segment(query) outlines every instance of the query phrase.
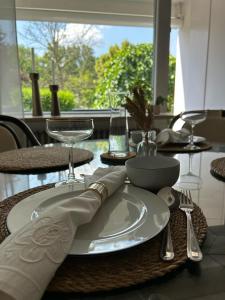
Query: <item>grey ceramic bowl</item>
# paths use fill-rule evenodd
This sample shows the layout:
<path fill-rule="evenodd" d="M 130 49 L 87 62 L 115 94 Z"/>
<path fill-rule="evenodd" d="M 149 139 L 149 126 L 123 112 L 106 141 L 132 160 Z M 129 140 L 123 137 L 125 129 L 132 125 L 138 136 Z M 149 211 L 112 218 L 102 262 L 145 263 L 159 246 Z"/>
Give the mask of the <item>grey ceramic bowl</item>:
<path fill-rule="evenodd" d="M 168 186 L 173 186 L 176 182 L 179 176 L 180 168 L 180 162 L 176 159 L 159 155 L 155 156 L 145 157 L 136 157 L 132 159 L 127 160 L 125 163 L 128 177 L 130 179 L 131 183 L 139 187 L 147 189 L 153 191 L 157 191 L 163 187 Z"/>

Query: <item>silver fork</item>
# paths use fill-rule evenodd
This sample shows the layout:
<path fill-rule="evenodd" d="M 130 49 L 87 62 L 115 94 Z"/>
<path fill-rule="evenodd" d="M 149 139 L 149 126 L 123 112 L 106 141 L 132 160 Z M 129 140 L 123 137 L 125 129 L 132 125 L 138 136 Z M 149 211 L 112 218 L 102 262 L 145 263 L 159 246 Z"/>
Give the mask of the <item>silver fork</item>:
<path fill-rule="evenodd" d="M 194 230 L 191 217 L 191 212 L 193 211 L 194 207 L 190 191 L 185 191 L 187 192 L 182 191 L 180 194 L 180 203 L 179 208 L 186 213 L 187 221 L 187 254 L 188 258 L 194 261 L 201 261 L 203 257 L 202 253 L 199 246 Z"/>

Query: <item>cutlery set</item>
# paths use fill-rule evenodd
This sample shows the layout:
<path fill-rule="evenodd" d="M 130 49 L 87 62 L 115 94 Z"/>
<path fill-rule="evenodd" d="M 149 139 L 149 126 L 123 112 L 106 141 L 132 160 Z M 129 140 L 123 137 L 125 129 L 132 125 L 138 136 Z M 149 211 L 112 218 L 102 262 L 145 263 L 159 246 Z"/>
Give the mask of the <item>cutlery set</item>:
<path fill-rule="evenodd" d="M 195 261 L 201 261 L 203 257 L 198 241 L 195 234 L 192 222 L 191 214 L 194 209 L 194 206 L 192 201 L 192 197 L 190 191 L 181 191 L 179 194 L 179 209 L 186 214 L 187 222 L 187 256 L 190 260 Z M 174 254 L 172 240 L 171 236 L 170 221 L 164 231 L 160 255 L 161 258 L 166 261 L 172 260 L 174 258 Z M 170 208 L 175 200 L 174 196 L 172 193 L 171 188 L 167 187 L 159 191 L 158 195 L 164 200 Z"/>

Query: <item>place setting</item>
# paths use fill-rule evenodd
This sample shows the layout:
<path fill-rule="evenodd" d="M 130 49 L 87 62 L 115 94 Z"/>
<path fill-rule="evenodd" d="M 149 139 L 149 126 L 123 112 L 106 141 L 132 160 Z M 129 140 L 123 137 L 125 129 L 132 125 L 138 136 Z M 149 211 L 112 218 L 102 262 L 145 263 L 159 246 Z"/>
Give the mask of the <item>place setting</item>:
<path fill-rule="evenodd" d="M 212 147 L 212 144 L 207 141 L 205 137 L 199 136 L 193 136 L 193 142 L 195 147 L 193 148 L 190 147 L 190 133 L 188 129 L 183 129 L 176 131 L 171 129 L 167 128 L 157 134 L 153 128 L 152 133 L 152 137 L 154 142 L 156 143 L 158 152 L 179 153 L 193 153 L 208 150 Z M 138 148 L 138 145 L 142 142 L 143 138 L 143 132 L 140 130 L 131 131 L 130 136 L 129 144 L 131 148 L 136 152 Z"/>
<path fill-rule="evenodd" d="M 1 202 L 0 231 L 1 247 L 7 252 L 16 248 L 23 258 L 22 262 L 15 256 L 7 260 L 7 266 L 13 264 L 25 270 L 27 275 L 39 284 L 41 280 L 42 292 L 46 289 L 52 292 L 88 292 L 105 291 L 135 285 L 164 275 L 176 269 L 188 259 L 199 262 L 203 257 L 197 255 L 200 250 L 199 246 L 205 238 L 207 226 L 205 218 L 199 207 L 192 203 L 190 194 L 185 191 L 177 191 L 172 188 L 179 176 L 180 165 L 177 159 L 157 155 L 150 157 L 138 157 L 127 160 L 126 165 L 97 169 L 92 176 L 85 176 L 84 183 L 68 183 L 57 187 L 50 185 L 32 189 L 13 196 Z M 181 209 L 191 211 L 192 223 L 187 223 L 185 213 Z M 171 235 L 170 242 L 167 241 L 169 231 Z M 44 280 L 39 278 L 45 271 Z M 22 284 L 23 279 L 18 275 L 18 279 Z M 36 274 L 37 268 L 41 274 Z M 51 277 L 57 269 L 55 276 Z M 173 255 L 170 254 L 171 248 Z"/>
<path fill-rule="evenodd" d="M 202 112 L 198 112 L 189 114 L 185 113 L 181 115 L 181 119 L 186 126 L 181 129 L 176 131 L 170 128 L 165 128 L 160 131 L 156 129 L 152 126 L 148 126 L 148 143 L 155 144 L 158 152 L 173 153 L 193 153 L 208 150 L 212 147 L 212 144 L 207 141 L 205 137 L 199 136 L 194 135 L 194 127 L 198 124 L 202 122 L 206 119 L 207 112 L 206 111 Z M 130 134 L 129 145 L 133 151 L 139 152 L 139 148 L 145 143 L 146 137 L 146 131 L 142 122 L 139 121 L 139 130 L 131 130 Z M 154 119 L 154 115 L 152 115 L 152 120 L 150 121 L 153 125 Z M 136 116 L 134 116 L 136 122 Z"/>
<path fill-rule="evenodd" d="M 133 156 L 129 150 L 128 135 L 128 125 L 126 115 L 116 119 L 115 115 L 111 115 L 108 156 L 121 164 L 117 166 L 110 166 L 103 168 L 98 168 L 90 175 L 83 174 L 83 181 L 77 180 L 74 173 L 73 147 L 76 142 L 86 139 L 93 133 L 93 120 L 76 120 L 72 121 L 53 119 L 46 121 L 47 134 L 53 138 L 68 145 L 69 173 L 67 180 L 30 189 L 14 195 L 1 202 L 0 227 L 0 263 L 5 267 L 0 272 L 4 282 L 11 282 L 1 289 L 11 296 L 19 295 L 21 299 L 31 298 L 38 299 L 46 292 L 85 293 L 107 291 L 131 286 L 161 277 L 177 269 L 188 260 L 199 263 L 203 258 L 200 247 L 206 237 L 207 227 L 206 219 L 202 211 L 192 200 L 192 196 L 189 190 L 175 189 L 180 175 L 180 162 L 175 158 L 162 155 L 156 151 L 159 149 L 153 129 L 154 120 L 153 107 L 146 101 L 141 87 L 134 87 L 132 98 L 125 96 L 126 103 L 121 107 L 131 115 L 142 130 L 142 140 Z M 185 147 L 195 152 L 199 146 L 194 144 L 193 129 L 199 120 L 191 121 L 192 130 L 191 135 L 186 132 L 186 138 L 191 138 Z M 161 144 L 171 138 L 179 140 L 180 133 L 166 135 L 166 131 L 161 133 Z M 24 286 L 24 290 L 18 290 L 17 286 Z M 11 276 L 16 277 L 16 281 L 10 281 Z M 103 153 L 100 157 L 103 163 Z"/>
<path fill-rule="evenodd" d="M 207 111 L 202 111 L 200 112 L 185 112 L 180 115 L 180 119 L 184 122 L 184 126 L 181 130 L 175 131 L 169 128 L 162 130 L 158 135 L 156 139 L 158 146 L 158 151 L 163 152 L 191 153 L 208 150 L 213 146 L 202 136 L 194 136 L 194 130 L 195 126 L 205 121 L 207 116 Z"/>
<path fill-rule="evenodd" d="M 153 127 L 154 116 L 152 107 L 145 99 L 141 88 L 136 87 L 133 91 L 133 98 L 127 96 L 123 109 L 128 111 L 142 130 L 142 139 L 134 155 L 129 151 L 128 134 L 128 125 L 126 115 L 117 119 L 116 115 L 111 116 L 108 154 L 122 165 L 96 169 L 91 175 L 84 174 L 82 181 L 76 179 L 74 171 L 74 144 L 91 136 L 94 128 L 93 120 L 65 120 L 57 118 L 46 120 L 46 129 L 49 136 L 68 145 L 66 158 L 69 163 L 69 172 L 67 180 L 29 189 L 8 198 L 0 203 L 0 266 L 0 274 L 6 284 L 1 288 L 6 294 L 14 297 L 19 295 L 21 299 L 40 299 L 44 292 L 88 293 L 112 290 L 131 286 L 161 277 L 177 269 L 188 260 L 199 263 L 203 258 L 200 247 L 205 238 L 207 230 L 206 218 L 199 207 L 193 203 L 190 190 L 175 189 L 180 173 L 180 163 L 176 158 L 160 155 L 156 149 L 160 148 L 156 142 Z M 198 146 L 194 144 L 193 132 L 187 147 L 195 151 Z M 61 147 L 46 148 L 49 156 L 53 156 L 54 150 Z M 160 143 L 165 142 L 167 135 L 166 131 L 161 133 Z M 180 135 L 172 133 L 168 137 L 179 140 Z M 25 287 L 18 290 L 18 286 Z M 192 125 L 192 130 L 197 120 Z M 191 134 L 186 134 L 186 139 Z"/>
<path fill-rule="evenodd" d="M 191 112 L 189 113 L 185 112 L 180 116 L 182 121 L 185 126 L 177 132 L 170 128 L 161 129 L 161 131 L 154 126 L 155 117 L 154 110 L 154 105 L 150 104 L 146 98 L 144 92 L 141 87 L 135 86 L 129 94 L 121 94 L 120 107 L 117 109 L 111 108 L 109 127 L 108 151 L 100 154 L 101 161 L 108 165 L 118 165 L 125 164 L 126 161 L 135 157 L 136 156 L 145 156 L 154 155 L 158 152 L 167 153 L 187 153 L 191 154 L 197 152 L 209 150 L 213 145 L 207 141 L 205 137 L 194 135 L 194 129 L 196 125 L 205 121 L 207 116 L 207 111 Z M 136 124 L 137 130 L 129 130 L 128 123 L 128 116 L 133 119 Z M 115 92 L 113 95 L 113 100 L 118 96 Z"/>

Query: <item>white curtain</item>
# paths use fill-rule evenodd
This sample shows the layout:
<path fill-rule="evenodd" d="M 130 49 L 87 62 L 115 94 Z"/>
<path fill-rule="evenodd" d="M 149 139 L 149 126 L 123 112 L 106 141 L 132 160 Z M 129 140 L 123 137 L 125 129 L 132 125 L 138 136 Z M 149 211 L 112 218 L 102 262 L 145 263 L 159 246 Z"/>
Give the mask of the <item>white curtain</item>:
<path fill-rule="evenodd" d="M 19 117 L 23 117 L 23 108 L 21 96 L 21 90 L 19 74 L 18 61 L 17 36 L 16 38 L 16 21 L 15 4 L 15 0 L 0 0 L 0 114 L 4 114 Z"/>

